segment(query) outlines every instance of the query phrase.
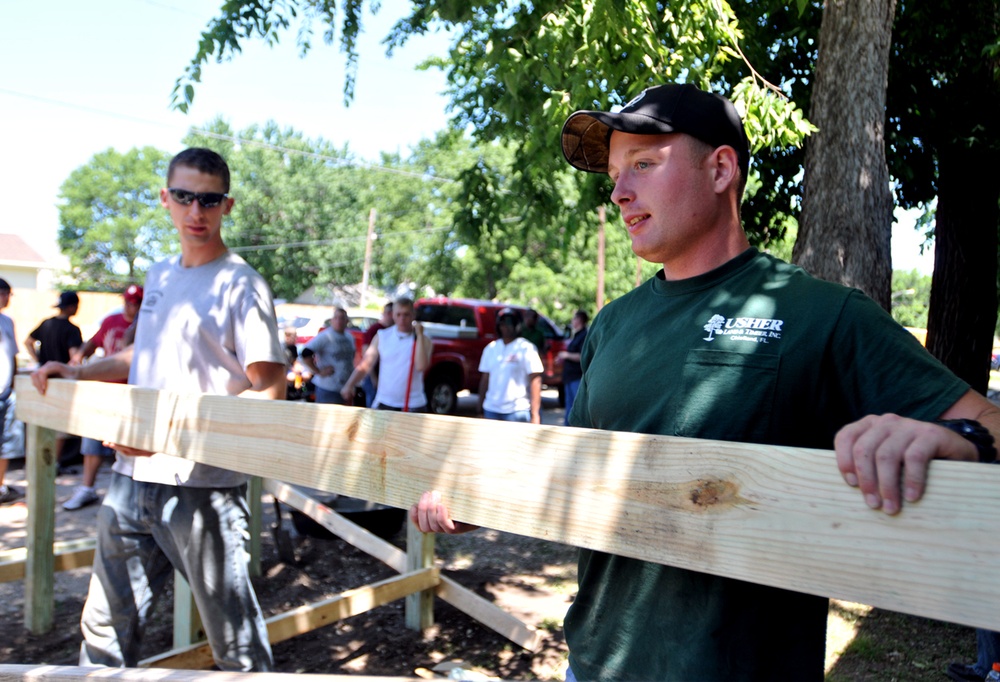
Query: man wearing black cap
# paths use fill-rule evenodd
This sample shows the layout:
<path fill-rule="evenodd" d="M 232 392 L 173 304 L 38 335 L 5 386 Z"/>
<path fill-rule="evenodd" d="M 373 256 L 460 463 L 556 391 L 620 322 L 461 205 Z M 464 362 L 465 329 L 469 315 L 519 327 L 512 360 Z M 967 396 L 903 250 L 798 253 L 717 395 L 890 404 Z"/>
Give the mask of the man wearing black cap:
<path fill-rule="evenodd" d="M 591 326 L 581 357 L 583 378 L 569 422 L 572 426 L 836 450 L 836 464 L 849 485 L 861 487 L 866 505 L 893 514 L 922 495 L 930 459 L 995 460 L 994 437 L 1000 434 L 1000 412 L 937 362 L 884 311 L 858 291 L 812 278 L 802 270 L 751 248 L 741 226 L 739 209 L 749 165 L 749 145 L 740 119 L 730 101 L 686 84 L 649 88 L 616 113 L 580 110 L 563 127 L 562 148 L 570 164 L 582 170 L 609 174 L 615 185 L 612 195 L 637 255 L 664 266 L 651 280 L 604 307 Z M 567 679 L 728 680 L 823 680 L 827 599 L 583 549 L 579 565 L 579 592 L 564 621 L 571 663 Z M 411 511 L 422 530 L 460 531 L 430 492 Z M 939 419 L 965 419 L 965 423 L 934 424 Z M 645 378 L 624 383 L 622 376 Z"/>
<path fill-rule="evenodd" d="M 81 330 L 69 320 L 79 311 L 79 297 L 75 291 L 63 291 L 54 307 L 59 308 L 59 314 L 42 322 L 25 340 L 26 350 L 35 362 L 42 365 L 49 361 L 67 363 L 83 344 Z"/>
<path fill-rule="evenodd" d="M 540 424 L 541 390 L 541 379 L 544 368 L 536 347 L 532 342 L 519 336 L 522 320 L 520 312 L 510 307 L 505 307 L 498 311 L 496 318 L 496 328 L 499 338 L 488 344 L 483 351 L 478 368 L 481 374 L 478 396 L 479 411 L 487 418 L 505 421 L 527 422 Z"/>

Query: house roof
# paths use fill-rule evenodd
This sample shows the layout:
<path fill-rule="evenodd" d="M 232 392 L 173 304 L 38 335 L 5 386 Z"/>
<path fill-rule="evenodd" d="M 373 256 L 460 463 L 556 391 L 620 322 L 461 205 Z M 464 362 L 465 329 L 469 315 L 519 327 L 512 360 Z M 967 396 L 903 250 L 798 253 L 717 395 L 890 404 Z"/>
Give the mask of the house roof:
<path fill-rule="evenodd" d="M 45 259 L 40 255 L 18 235 L 0 233 L 0 263 L 13 265 L 43 267 L 47 265 Z"/>

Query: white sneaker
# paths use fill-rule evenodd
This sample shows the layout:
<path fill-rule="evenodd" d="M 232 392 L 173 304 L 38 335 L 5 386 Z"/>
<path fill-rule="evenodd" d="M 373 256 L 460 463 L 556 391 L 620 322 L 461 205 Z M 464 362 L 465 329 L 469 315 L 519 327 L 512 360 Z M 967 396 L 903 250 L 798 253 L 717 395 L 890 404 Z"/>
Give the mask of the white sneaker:
<path fill-rule="evenodd" d="M 80 485 L 76 487 L 73 494 L 70 499 L 63 504 L 64 509 L 70 511 L 74 511 L 99 501 L 99 497 L 93 488 Z"/>

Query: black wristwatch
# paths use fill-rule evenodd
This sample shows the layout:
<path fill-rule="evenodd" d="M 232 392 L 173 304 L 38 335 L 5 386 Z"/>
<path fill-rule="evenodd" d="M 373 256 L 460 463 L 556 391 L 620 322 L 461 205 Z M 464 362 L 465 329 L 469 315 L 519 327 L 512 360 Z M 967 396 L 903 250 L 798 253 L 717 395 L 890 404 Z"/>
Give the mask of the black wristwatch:
<path fill-rule="evenodd" d="M 997 452 L 993 435 L 978 421 L 970 419 L 948 419 L 946 420 L 938 420 L 936 423 L 958 434 L 973 444 L 977 449 L 979 456 L 979 461 L 983 463 L 997 463 Z"/>

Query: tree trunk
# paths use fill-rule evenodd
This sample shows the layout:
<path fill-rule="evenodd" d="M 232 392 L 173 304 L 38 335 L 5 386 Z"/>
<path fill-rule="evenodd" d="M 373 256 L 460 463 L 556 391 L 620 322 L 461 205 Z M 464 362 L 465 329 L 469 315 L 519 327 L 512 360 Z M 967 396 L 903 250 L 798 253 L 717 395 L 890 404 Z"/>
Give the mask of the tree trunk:
<path fill-rule="evenodd" d="M 808 139 L 806 147 L 803 204 L 799 234 L 793 250 L 793 260 L 815 276 L 861 289 L 886 309 L 890 308 L 892 199 L 884 146 L 885 102 L 895 0 L 827 0 L 823 15 L 809 118 L 820 130 Z"/>
<path fill-rule="evenodd" d="M 935 257 L 928 323 L 927 347 L 933 354 L 975 390 L 985 395 L 988 387 L 990 359 L 998 308 L 997 279 L 998 228 L 1000 224 L 1000 176 L 994 164 L 984 161 L 981 150 L 960 143 L 938 150 L 938 202 L 935 231 Z"/>

